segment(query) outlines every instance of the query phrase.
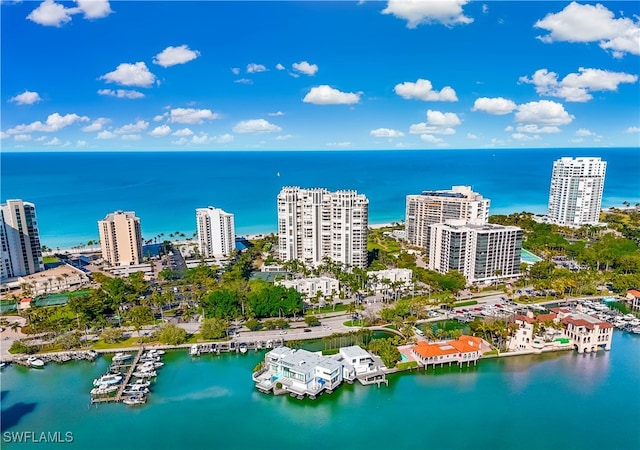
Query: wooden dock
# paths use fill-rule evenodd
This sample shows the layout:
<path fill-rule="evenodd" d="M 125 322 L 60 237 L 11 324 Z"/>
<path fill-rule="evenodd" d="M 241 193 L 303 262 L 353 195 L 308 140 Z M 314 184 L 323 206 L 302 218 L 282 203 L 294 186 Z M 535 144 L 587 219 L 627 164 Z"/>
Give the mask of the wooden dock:
<path fill-rule="evenodd" d="M 96 397 L 92 397 L 91 402 L 96 403 L 121 402 L 123 392 L 130 380 L 141 357 L 145 350 L 145 347 L 140 347 L 137 352 L 132 363 L 129 367 L 125 375 L 123 380 L 118 389 L 115 396 L 109 395 L 100 396 Z"/>

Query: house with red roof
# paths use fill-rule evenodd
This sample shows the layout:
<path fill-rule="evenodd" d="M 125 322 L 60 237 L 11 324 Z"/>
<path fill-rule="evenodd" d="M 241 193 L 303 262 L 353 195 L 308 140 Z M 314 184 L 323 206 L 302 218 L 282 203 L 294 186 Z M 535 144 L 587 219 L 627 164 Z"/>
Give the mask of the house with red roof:
<path fill-rule="evenodd" d="M 544 347 L 544 341 L 541 339 L 537 339 L 534 335 L 534 330 L 536 323 L 544 323 L 550 321 L 558 323 L 557 314 L 552 312 L 548 314 L 540 314 L 536 316 L 530 311 L 525 315 L 516 315 L 514 319 L 515 323 L 518 327 L 509 342 L 508 347 L 511 351 L 526 350 L 534 348 L 540 348 Z"/>
<path fill-rule="evenodd" d="M 579 311 L 572 311 L 565 308 L 555 308 L 551 311 L 558 313 L 558 318 L 566 327 L 565 333 L 579 353 L 594 352 L 601 348 L 610 351 L 614 326 L 607 322 L 601 320 Z"/>
<path fill-rule="evenodd" d="M 629 302 L 632 309 L 640 309 L 640 291 L 634 289 L 630 289 L 632 290 L 629 290 L 626 297 Z"/>
<path fill-rule="evenodd" d="M 468 367 L 472 363 L 475 365 L 482 354 L 482 339 L 472 336 L 462 335 L 456 340 L 445 341 L 432 343 L 424 341 L 419 341 L 415 346 L 411 347 L 411 354 L 413 358 L 422 364 L 426 369 L 430 365 L 436 366 L 438 364 L 440 365 L 456 363 L 461 367 L 466 362 Z"/>

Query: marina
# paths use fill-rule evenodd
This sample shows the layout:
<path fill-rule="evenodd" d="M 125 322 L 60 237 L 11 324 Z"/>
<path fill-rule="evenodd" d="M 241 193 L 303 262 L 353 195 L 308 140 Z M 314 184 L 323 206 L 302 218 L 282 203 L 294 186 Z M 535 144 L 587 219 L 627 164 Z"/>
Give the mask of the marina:
<path fill-rule="evenodd" d="M 99 403 L 120 402 L 130 406 L 144 404 L 147 400 L 147 395 L 150 391 L 150 385 L 157 375 L 157 370 L 165 364 L 161 362 L 161 358 L 165 353 L 163 349 L 147 349 L 140 347 L 136 354 L 121 352 L 116 353 L 112 358 L 107 373 L 93 380 L 94 387 L 91 391 L 91 403 Z"/>

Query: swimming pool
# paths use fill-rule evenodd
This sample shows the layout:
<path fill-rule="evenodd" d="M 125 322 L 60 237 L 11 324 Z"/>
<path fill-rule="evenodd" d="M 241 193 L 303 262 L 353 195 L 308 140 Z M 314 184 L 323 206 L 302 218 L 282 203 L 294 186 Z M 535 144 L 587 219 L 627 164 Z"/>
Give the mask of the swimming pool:
<path fill-rule="evenodd" d="M 543 259 L 539 257 L 534 254 L 523 248 L 521 250 L 521 261 L 528 264 L 533 264 L 537 262 L 542 260 Z"/>

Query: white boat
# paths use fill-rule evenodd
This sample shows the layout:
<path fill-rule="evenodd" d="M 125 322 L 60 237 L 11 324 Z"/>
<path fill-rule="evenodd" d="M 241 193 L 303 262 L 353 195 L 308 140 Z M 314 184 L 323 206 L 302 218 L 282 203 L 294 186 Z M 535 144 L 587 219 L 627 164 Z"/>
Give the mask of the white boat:
<path fill-rule="evenodd" d="M 146 403 L 146 395 L 145 397 L 143 393 L 139 395 L 134 395 L 124 398 L 123 403 L 127 405 L 137 405 Z"/>
<path fill-rule="evenodd" d="M 150 382 L 142 379 L 138 379 L 131 383 L 127 386 L 132 386 L 136 387 L 140 386 L 141 387 L 146 387 L 150 386 Z"/>
<path fill-rule="evenodd" d="M 123 362 L 128 360 L 132 358 L 133 356 L 132 354 L 128 354 L 121 352 L 119 352 L 115 354 L 112 359 L 112 362 Z"/>
<path fill-rule="evenodd" d="M 157 372 L 155 370 L 153 371 L 146 371 L 142 372 L 138 371 L 133 373 L 133 377 L 134 376 L 138 378 L 148 378 L 157 376 Z"/>
<path fill-rule="evenodd" d="M 123 390 L 123 394 L 125 395 L 144 394 L 149 392 L 149 388 L 148 387 L 138 386 L 133 386 L 129 385 Z"/>
<path fill-rule="evenodd" d="M 191 356 L 197 356 L 199 355 L 199 351 L 198 344 L 193 344 L 191 347 L 189 352 Z"/>
<path fill-rule="evenodd" d="M 94 386 L 109 385 L 116 384 L 120 383 L 123 377 L 119 374 L 106 374 L 108 375 L 103 375 L 103 376 L 94 380 L 93 384 Z"/>
<path fill-rule="evenodd" d="M 245 343 L 241 343 L 243 344 L 240 344 L 239 349 L 240 353 L 246 353 L 248 349 L 247 350 L 247 345 Z"/>
<path fill-rule="evenodd" d="M 32 356 L 27 359 L 27 364 L 31 367 L 36 368 L 40 368 L 44 367 L 45 363 L 42 359 Z"/>
<path fill-rule="evenodd" d="M 95 387 L 90 391 L 91 395 L 100 395 L 107 394 L 113 392 L 114 392 L 119 388 L 117 384 L 113 384 L 109 385 L 101 385 L 97 387 Z"/>
<path fill-rule="evenodd" d="M 165 353 L 165 351 L 160 349 L 149 349 L 146 353 L 150 355 L 158 355 L 158 356 L 166 354 Z"/>

